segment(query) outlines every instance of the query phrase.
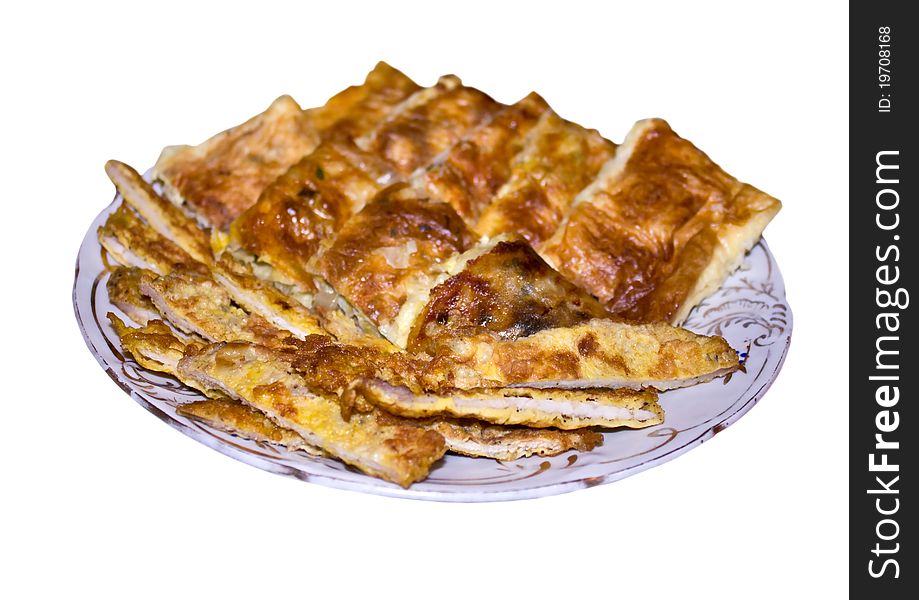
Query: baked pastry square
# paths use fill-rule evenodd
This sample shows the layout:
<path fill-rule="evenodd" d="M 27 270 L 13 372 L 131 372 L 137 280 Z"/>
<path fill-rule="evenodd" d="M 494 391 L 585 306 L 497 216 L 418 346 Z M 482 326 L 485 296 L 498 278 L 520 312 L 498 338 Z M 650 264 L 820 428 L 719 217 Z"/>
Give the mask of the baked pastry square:
<path fill-rule="evenodd" d="M 614 313 L 639 322 L 664 321 L 681 325 L 695 305 L 718 288 L 727 276 L 738 267 L 744 255 L 759 239 L 764 228 L 781 208 L 780 201 L 729 175 L 690 142 L 677 135 L 664 120 L 650 119 L 636 123 L 613 159 L 605 165 L 595 181 L 578 195 L 565 219 L 551 239 L 540 248 L 541 254 L 568 278 L 593 294 Z"/>

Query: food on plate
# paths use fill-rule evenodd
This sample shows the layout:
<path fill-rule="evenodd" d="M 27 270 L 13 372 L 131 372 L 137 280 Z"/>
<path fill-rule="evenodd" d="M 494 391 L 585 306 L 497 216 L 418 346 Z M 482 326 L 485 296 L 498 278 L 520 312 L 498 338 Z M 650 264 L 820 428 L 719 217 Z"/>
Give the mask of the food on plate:
<path fill-rule="evenodd" d="M 116 266 L 112 270 L 106 283 L 107 290 L 110 302 L 135 323 L 145 325 L 150 321 L 159 319 L 160 315 L 152 301 L 142 293 L 140 287 L 143 281 L 156 278 L 156 274 L 145 269 L 129 266 Z"/>
<path fill-rule="evenodd" d="M 593 180 L 603 165 L 615 155 L 617 145 L 605 139 L 597 132 L 566 121 L 550 110 L 545 113 L 527 137 L 523 148 L 513 160 L 510 176 L 505 185 L 499 189 L 477 220 L 475 227 L 477 233 L 492 237 L 511 230 L 524 238 L 536 249 L 554 233 L 576 194 Z"/>
<path fill-rule="evenodd" d="M 460 254 L 472 245 L 473 238 L 462 220 L 449 204 L 429 200 L 403 184 L 396 184 L 385 189 L 344 225 L 334 238 L 311 259 L 308 268 L 321 278 L 321 284 L 368 327 L 377 329 L 381 335 L 399 347 L 404 347 L 415 317 L 424 305 L 428 293 L 442 271 L 442 266 L 450 257 Z"/>
<path fill-rule="evenodd" d="M 209 426 L 251 440 L 282 445 L 291 450 L 302 450 L 313 456 L 326 456 L 325 452 L 307 442 L 296 432 L 278 425 L 263 413 L 215 389 L 178 373 L 178 363 L 185 355 L 199 352 L 206 342 L 190 345 L 182 342 L 166 324 L 158 320 L 140 328 L 129 328 L 115 314 L 108 315 L 125 348 L 144 368 L 175 376 L 208 398 L 177 406 L 177 412 L 203 422 Z M 559 430 L 552 428 L 530 428 L 493 425 L 473 420 L 436 417 L 417 421 L 419 425 L 436 432 L 443 437 L 448 450 L 466 455 L 511 460 L 533 455 L 550 456 L 569 450 L 587 451 L 602 443 L 602 435 L 589 429 Z M 361 405 L 358 399 L 352 397 L 345 406 L 345 416 Z M 299 373 L 315 381 L 316 371 L 305 372 L 303 364 L 294 368 Z M 335 397 L 334 386 L 338 384 L 334 378 L 323 387 Z M 338 359 L 337 366 L 350 371 L 351 364 Z M 346 375 L 339 373 L 337 381 Z"/>
<path fill-rule="evenodd" d="M 419 90 L 388 113 L 376 127 L 355 140 L 358 146 L 390 163 L 402 177 L 408 177 L 417 169 L 427 166 L 442 152 L 448 150 L 479 125 L 486 122 L 501 110 L 501 105 L 479 90 L 465 86 L 457 77 L 449 75 L 441 78 L 435 86 Z"/>
<path fill-rule="evenodd" d="M 613 312 L 638 321 L 664 321 L 681 324 L 695 305 L 719 287 L 726 277 L 738 267 L 743 257 L 781 207 L 780 201 L 728 175 L 690 142 L 678 136 L 663 119 L 649 119 L 636 123 L 612 160 L 605 165 L 596 179 L 576 197 L 561 226 L 539 250 L 561 273 L 597 297 Z"/>
<path fill-rule="evenodd" d="M 647 428 L 666 420 L 657 391 L 703 383 L 742 368 L 737 352 L 721 337 L 698 334 L 675 326 L 735 268 L 780 206 L 777 200 L 729 176 L 659 119 L 638 122 L 621 146 L 559 116 L 535 92 L 508 106 L 448 75 L 426 88 L 382 62 L 360 84 L 340 92 L 321 107 L 304 110 L 288 96 L 279 98 L 263 113 L 196 146 L 166 148 L 147 180 L 128 165 L 110 160 L 105 169 L 123 199 L 97 231 L 111 271 L 105 288 L 113 305 L 136 326 L 111 313 L 108 317 L 126 355 L 147 369 L 173 376 L 201 394 L 176 408 L 179 415 L 239 437 L 327 460 L 337 459 L 365 473 L 405 487 L 425 478 L 446 452 L 505 460 L 589 450 L 604 442 L 614 444 L 616 428 Z"/>
<path fill-rule="evenodd" d="M 156 178 L 162 182 L 165 195 L 176 204 L 186 206 L 202 225 L 222 230 L 228 227 L 232 220 L 256 200 L 261 190 L 319 142 L 319 134 L 296 102 L 288 96 L 282 96 L 273 102 L 265 112 L 196 146 L 174 146 L 164 149 L 154 168 Z"/>
<path fill-rule="evenodd" d="M 547 102 L 535 93 L 531 93 L 516 103 L 502 108 L 489 120 L 453 145 L 441 158 L 435 160 L 412 177 L 412 185 L 427 196 L 450 204 L 471 228 L 480 214 L 511 175 L 511 165 L 514 158 L 522 149 L 528 134 L 548 108 Z"/>
<path fill-rule="evenodd" d="M 178 414 L 200 421 L 215 429 L 228 432 L 243 438 L 255 441 L 281 445 L 293 451 L 303 451 L 313 456 L 328 456 L 325 452 L 309 444 L 297 432 L 280 427 L 265 414 L 238 401 L 228 398 L 215 398 L 179 405 L 176 410 Z"/>
<path fill-rule="evenodd" d="M 589 429 L 582 429 L 565 431 L 546 428 L 508 427 L 471 420 L 463 420 L 438 419 L 430 422 L 429 427 L 444 437 L 449 451 L 467 456 L 509 461 L 532 456 L 554 456 L 570 450 L 585 452 L 592 450 L 603 442 L 602 433 Z"/>
<path fill-rule="evenodd" d="M 168 273 L 175 265 L 184 263 L 191 258 L 173 242 L 159 235 L 145 224 L 129 206 L 122 204 L 109 215 L 105 223 L 98 229 L 97 234 L 101 246 L 120 264 L 147 269 L 160 274 Z"/>
<path fill-rule="evenodd" d="M 404 486 L 426 477 L 431 465 L 443 456 L 446 449 L 443 437 L 410 420 L 400 418 L 377 410 L 355 411 L 345 417 L 336 398 L 312 391 L 308 381 L 291 370 L 282 353 L 260 346 L 238 342 L 227 342 L 210 346 L 201 351 L 187 355 L 177 364 L 180 377 L 199 382 L 200 386 L 217 390 L 264 413 L 280 426 L 296 432 L 311 444 L 370 474 Z"/>
<path fill-rule="evenodd" d="M 502 233 L 456 257 L 438 280 L 438 284 L 429 291 L 422 311 L 414 318 L 407 343 L 408 349 L 414 352 L 436 355 L 440 346 L 480 333 L 488 333 L 500 339 L 517 339 L 552 327 L 568 327 L 596 318 L 609 317 L 608 313 L 596 299 L 565 279 L 539 256 L 525 240 Z"/>
<path fill-rule="evenodd" d="M 657 393 L 652 389 L 633 390 L 623 389 L 550 390 L 527 388 L 492 388 L 446 391 L 440 394 L 417 393 L 405 386 L 397 386 L 378 379 L 356 381 L 347 392 L 358 395 L 375 405 L 397 415 L 415 418 L 446 415 L 454 417 L 479 419 L 491 423 L 506 425 L 526 425 L 532 427 L 555 427 L 565 430 L 596 426 L 611 428 L 625 426 L 636 428 L 661 423 L 663 419 L 663 412 L 657 403 Z"/>

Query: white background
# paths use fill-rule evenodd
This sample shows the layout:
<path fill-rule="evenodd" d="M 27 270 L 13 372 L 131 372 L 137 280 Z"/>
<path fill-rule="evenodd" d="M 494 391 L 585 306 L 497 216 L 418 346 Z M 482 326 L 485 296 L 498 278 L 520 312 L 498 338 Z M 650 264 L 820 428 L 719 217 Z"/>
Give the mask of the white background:
<path fill-rule="evenodd" d="M 568 597 L 591 591 L 603 597 L 700 598 L 841 597 L 847 580 L 847 336 L 848 18 L 842 3 L 772 2 L 742 10 L 739 3 L 503 3 L 461 1 L 445 5 L 275 5 L 193 7 L 191 2 L 159 2 L 146 8 L 78 3 L 0 9 L 3 205 L 3 389 L 0 595 L 7 597 L 215 597 L 390 597 Z M 347 85 L 354 84 L 381 58 L 425 85 L 447 71 L 509 103 L 536 88 L 559 113 L 619 141 L 639 117 L 662 116 L 733 174 L 784 200 L 784 208 L 766 234 L 784 273 L 796 331 L 784 371 L 763 401 L 734 426 L 677 460 L 617 483 L 551 498 L 491 505 L 452 505 L 389 499 L 328 489 L 258 471 L 214 452 L 164 425 L 126 397 L 99 368 L 79 335 L 70 302 L 74 258 L 87 226 L 114 194 L 101 168 L 109 157 L 146 169 L 166 144 L 194 143 L 263 109 L 278 95 L 289 92 L 304 106 L 316 105 Z"/>

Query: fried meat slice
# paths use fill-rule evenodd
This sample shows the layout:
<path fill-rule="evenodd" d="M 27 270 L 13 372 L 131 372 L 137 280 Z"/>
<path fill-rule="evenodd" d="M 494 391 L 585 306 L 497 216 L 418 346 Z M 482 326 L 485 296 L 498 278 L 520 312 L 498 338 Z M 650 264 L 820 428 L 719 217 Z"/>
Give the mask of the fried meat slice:
<path fill-rule="evenodd" d="M 504 341 L 489 333 L 453 340 L 441 347 L 437 356 L 424 367 L 420 375 L 422 388 L 429 390 L 454 388 L 469 389 L 492 387 L 574 388 L 653 388 L 663 390 L 691 385 L 728 374 L 739 368 L 738 355 L 722 337 L 701 335 L 662 323 L 636 325 L 603 319 L 595 319 L 575 326 L 542 330 L 530 336 Z"/>
<path fill-rule="evenodd" d="M 524 240 L 510 236 L 499 236 L 486 243 L 478 245 L 459 258 L 449 277 L 431 290 L 428 301 L 414 323 L 407 347 L 414 353 L 438 354 L 438 347 L 455 338 L 467 337 L 484 332 L 492 333 L 501 339 L 514 339 L 527 336 L 544 329 L 572 326 L 589 320 L 608 316 L 608 312 L 591 296 L 569 282 L 547 264 Z"/>
<path fill-rule="evenodd" d="M 569 450 L 588 451 L 601 442 L 603 437 L 592 431 L 557 431 L 549 429 L 532 430 L 518 427 L 505 427 L 481 423 L 476 421 L 433 418 L 419 421 L 419 425 L 437 432 L 444 436 L 448 450 L 468 455 L 510 460 L 534 454 L 549 456 Z M 186 377 L 185 383 L 213 397 L 176 407 L 179 414 L 198 419 L 213 428 L 236 434 L 243 438 L 280 444 L 294 450 L 303 450 L 312 455 L 323 455 L 322 450 L 310 445 L 299 435 L 291 430 L 279 426 L 259 411 L 212 389 L 192 378 Z M 152 321 L 147 327 L 135 329 L 127 327 L 114 315 L 110 314 L 113 325 L 122 342 L 124 350 L 132 355 L 140 364 L 148 369 L 177 376 L 177 363 L 184 355 L 186 345 L 177 338 L 168 326 L 159 321 Z M 320 366 L 326 372 L 352 364 L 348 355 L 343 354 L 336 358 L 327 354 L 323 357 L 314 345 L 311 376 L 305 379 L 312 385 L 321 379 L 316 376 Z M 322 387 L 332 389 L 342 386 L 356 371 L 343 373 L 336 381 L 325 377 Z M 314 340 L 316 346 L 333 346 L 331 342 Z M 365 369 L 361 374 L 374 373 Z"/>
<path fill-rule="evenodd" d="M 529 427 L 555 427 L 564 431 L 593 426 L 643 428 L 663 422 L 663 411 L 657 402 L 657 392 L 651 389 L 642 390 L 620 389 L 553 390 L 524 388 L 512 388 L 450 391 L 438 394 L 414 393 L 407 387 L 394 385 L 378 379 L 356 381 L 349 389 L 349 393 L 358 394 L 371 403 L 391 413 L 410 418 L 445 417 L 469 418 L 500 425 L 525 425 Z"/>
<path fill-rule="evenodd" d="M 150 268 L 164 278 L 156 282 L 144 281 L 139 289 L 142 295 L 154 294 L 157 308 L 186 333 L 196 333 L 213 340 L 213 332 L 232 331 L 234 336 L 243 335 L 242 339 L 265 342 L 272 325 L 301 337 L 324 332 L 317 319 L 304 306 L 252 275 L 248 267 L 226 257 L 209 266 L 194 260 L 183 250 L 154 231 L 123 203 L 99 231 L 100 240 L 124 240 L 128 251 L 106 242 L 106 250 L 118 252 L 119 261 Z M 202 327 L 192 325 L 200 320 L 206 324 Z M 248 315 L 239 306 L 244 307 L 254 314 Z M 239 326 L 224 330 L 232 322 Z"/>
<path fill-rule="evenodd" d="M 412 178 L 412 185 L 432 198 L 448 202 L 467 223 L 470 227 L 474 226 L 481 212 L 491 201 L 501 186 L 509 180 L 512 160 L 522 148 L 525 137 L 548 107 L 545 101 L 534 92 L 516 103 L 503 108 L 492 119 L 476 129 L 449 149 L 444 156 Z"/>
<path fill-rule="evenodd" d="M 446 449 L 442 436 L 406 420 L 375 410 L 351 413 L 347 420 L 337 399 L 311 392 L 305 379 L 292 372 L 282 353 L 257 345 L 231 342 L 216 344 L 182 359 L 179 364 L 179 373 L 225 393 L 264 413 L 281 426 L 295 431 L 309 443 L 335 456 L 366 473 L 406 487 L 412 483 L 426 477 L 432 465 L 443 456 Z"/>
<path fill-rule="evenodd" d="M 143 367 L 149 370 L 177 376 L 177 366 L 190 344 L 178 338 L 170 327 L 162 321 L 157 319 L 148 321 L 146 325 L 138 328 L 130 328 L 112 312 L 107 314 L 115 332 L 121 341 L 123 350 L 127 352 Z M 192 382 L 188 382 L 182 381 L 200 391 Z"/>
<path fill-rule="evenodd" d="M 427 294 L 442 274 L 444 261 L 470 247 L 473 239 L 464 223 L 450 205 L 420 197 L 405 184 L 397 184 L 385 189 L 347 222 L 333 239 L 312 260 L 308 268 L 333 289 L 330 293 L 341 295 L 360 316 L 378 329 L 381 334 L 400 348 L 404 348 L 413 322 L 427 301 Z"/>
<path fill-rule="evenodd" d="M 149 297 L 159 312 L 181 331 L 196 334 L 210 341 L 231 340 L 242 340 L 271 345 L 283 345 L 290 333 L 276 328 L 259 315 L 248 313 L 235 303 L 229 293 L 206 272 L 178 267 L 168 274 L 150 281 L 142 281 L 140 289 L 141 293 Z"/>
<path fill-rule="evenodd" d="M 234 219 L 257 200 L 258 196 L 267 185 L 318 144 L 321 138 L 308 116 L 290 96 L 281 96 L 272 103 L 268 109 L 242 124 L 220 133 L 197 146 L 168 147 L 164 150 L 154 168 L 154 178 L 162 182 L 165 195 L 177 205 L 186 205 L 206 227 L 226 230 Z"/>
<path fill-rule="evenodd" d="M 293 450 L 303 450 L 312 455 L 323 455 L 322 451 L 309 445 L 296 433 L 278 426 L 263 414 L 214 390 L 208 389 L 196 380 L 182 377 L 178 372 L 178 364 L 187 350 L 197 351 L 198 346 L 188 344 L 177 338 L 169 327 L 161 321 L 155 320 L 140 328 L 129 328 L 116 316 L 109 312 L 108 317 L 122 344 L 123 350 L 131 354 L 140 365 L 149 370 L 169 374 L 179 379 L 189 386 L 208 396 L 209 398 L 180 405 L 176 409 L 177 413 L 200 420 L 212 428 L 229 432 L 247 439 L 281 444 Z"/>
<path fill-rule="evenodd" d="M 197 420 L 214 429 L 231 433 L 243 438 L 259 442 L 265 442 L 284 446 L 293 451 L 301 450 L 313 456 L 328 456 L 325 452 L 309 444 L 299 435 L 291 430 L 280 427 L 261 412 L 236 400 L 225 398 L 215 398 L 179 405 L 176 409 L 177 414 Z"/>
<path fill-rule="evenodd" d="M 442 435 L 449 451 L 467 456 L 492 458 L 498 460 L 514 460 L 535 455 L 542 456 L 554 456 L 570 450 L 586 452 L 603 443 L 603 434 L 587 429 L 564 431 L 553 429 L 533 429 L 525 427 L 511 427 L 466 420 L 439 419 L 430 421 L 427 426 Z"/>
<path fill-rule="evenodd" d="M 145 325 L 149 321 L 161 318 L 151 300 L 140 292 L 140 286 L 145 281 L 150 281 L 158 277 L 155 273 L 141 268 L 120 266 L 114 269 L 106 282 L 106 287 L 110 302 L 117 307 L 134 322 L 140 325 Z"/>
<path fill-rule="evenodd" d="M 563 119 L 551 111 L 546 111 L 527 137 L 523 149 L 514 161 L 509 179 L 482 213 L 475 227 L 478 234 L 493 236 L 508 232 L 515 232 L 524 237 L 536 248 L 554 233 L 576 195 L 595 178 L 601 167 L 615 154 L 616 145 L 600 136 L 595 130 L 587 129 Z"/>
<path fill-rule="evenodd" d="M 607 163 L 595 181 L 578 195 L 560 228 L 539 250 L 564 275 L 599 298 L 613 312 L 640 322 L 664 321 L 681 324 L 695 305 L 716 289 L 741 262 L 745 253 L 758 241 L 762 231 L 782 206 L 778 200 L 730 176 L 688 141 L 678 136 L 663 119 L 650 119 L 636 123 L 614 159 Z"/>
<path fill-rule="evenodd" d="M 146 225 L 128 205 L 122 203 L 108 217 L 106 221 L 97 231 L 99 242 L 112 257 L 122 265 L 147 269 L 160 274 L 166 274 L 178 265 L 190 265 L 196 262 L 185 252 L 174 243 L 158 234 Z"/>
<path fill-rule="evenodd" d="M 239 262 L 227 254 L 218 259 L 211 273 L 214 280 L 226 289 L 234 301 L 254 315 L 258 315 L 277 328 L 287 331 L 301 338 L 311 335 L 326 333 L 318 318 L 299 301 L 284 293 L 270 283 L 257 278 L 249 265 Z"/>
<path fill-rule="evenodd" d="M 443 76 L 434 87 L 421 89 L 395 108 L 373 130 L 357 139 L 358 145 L 365 150 L 388 161 L 402 177 L 408 178 L 415 170 L 432 162 L 435 157 L 455 144 L 470 131 L 493 117 L 502 106 L 483 92 L 463 85 L 456 76 Z"/>
<path fill-rule="evenodd" d="M 109 161 L 105 169 L 125 200 L 99 232 L 100 239 L 120 241 L 116 246 L 109 240 L 107 245 L 138 266 L 150 265 L 158 274 L 165 275 L 178 266 L 190 271 L 210 272 L 213 278 L 228 290 L 233 299 L 248 310 L 264 317 L 267 321 L 300 337 L 324 332 L 319 321 L 306 307 L 255 276 L 250 266 L 225 255 L 215 261 L 209 251 L 206 234 L 177 208 L 155 193 L 151 186 L 132 168 L 116 161 Z M 130 211 L 129 204 L 144 216 L 146 222 L 141 221 Z M 127 244 L 127 252 L 121 249 Z"/>
<path fill-rule="evenodd" d="M 114 160 L 109 160 L 105 166 L 105 170 L 126 204 L 133 208 L 153 230 L 181 248 L 194 260 L 207 264 L 211 263 L 213 259 L 207 233 L 203 230 L 180 208 L 159 195 L 147 181 L 135 170 L 127 164 Z"/>

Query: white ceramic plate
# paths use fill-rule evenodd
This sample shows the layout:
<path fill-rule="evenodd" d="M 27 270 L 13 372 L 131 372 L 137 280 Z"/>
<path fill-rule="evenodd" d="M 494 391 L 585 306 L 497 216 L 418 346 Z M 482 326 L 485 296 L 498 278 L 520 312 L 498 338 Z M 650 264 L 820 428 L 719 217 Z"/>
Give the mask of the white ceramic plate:
<path fill-rule="evenodd" d="M 444 501 L 490 501 L 524 499 L 556 494 L 616 481 L 676 457 L 715 435 L 742 416 L 764 395 L 781 368 L 790 340 L 793 322 L 779 269 L 764 240 L 753 248 L 738 271 L 714 294 L 693 311 L 685 326 L 698 333 L 722 335 L 744 355 L 745 371 L 705 384 L 660 394 L 660 401 L 666 412 L 665 424 L 641 430 L 618 430 L 605 433 L 603 445 L 588 453 L 568 452 L 556 457 L 503 461 L 447 455 L 424 480 L 407 489 L 365 475 L 333 459 L 314 457 L 264 443 L 252 442 L 208 427 L 176 414 L 175 405 L 200 395 L 173 378 L 145 370 L 121 352 L 120 344 L 106 317 L 106 312 L 122 313 L 110 304 L 105 285 L 108 275 L 95 231 L 119 202 L 119 198 L 96 218 L 86 234 L 77 259 L 73 298 L 77 320 L 90 351 L 114 381 L 138 403 L 166 423 L 202 443 L 233 458 L 268 471 L 333 487 L 398 497 Z"/>

